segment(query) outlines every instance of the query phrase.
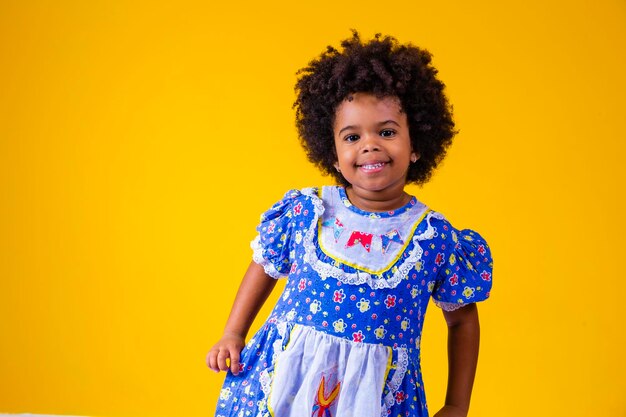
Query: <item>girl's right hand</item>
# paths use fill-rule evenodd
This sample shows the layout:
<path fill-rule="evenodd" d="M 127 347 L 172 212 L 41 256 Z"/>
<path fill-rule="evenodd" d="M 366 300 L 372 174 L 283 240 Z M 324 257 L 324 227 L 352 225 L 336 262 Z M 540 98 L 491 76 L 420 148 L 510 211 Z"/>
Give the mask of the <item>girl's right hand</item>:
<path fill-rule="evenodd" d="M 240 366 L 240 353 L 245 345 L 245 341 L 242 336 L 234 334 L 224 334 L 220 340 L 215 344 L 209 352 L 206 359 L 207 365 L 210 369 L 216 372 L 222 371 L 226 371 L 230 368 L 233 375 L 238 375 Z M 230 366 L 226 363 L 228 358 Z"/>

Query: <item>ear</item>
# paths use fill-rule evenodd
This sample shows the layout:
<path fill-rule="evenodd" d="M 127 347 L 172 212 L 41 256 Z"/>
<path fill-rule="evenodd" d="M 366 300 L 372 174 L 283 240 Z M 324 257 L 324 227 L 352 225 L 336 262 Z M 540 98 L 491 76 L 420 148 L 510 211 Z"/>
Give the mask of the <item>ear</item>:
<path fill-rule="evenodd" d="M 337 172 L 341 172 L 340 167 L 338 163 L 339 162 L 335 162 L 333 166 L 334 166 L 337 171 Z"/>
<path fill-rule="evenodd" d="M 411 163 L 415 163 L 420 158 L 420 154 L 417 152 L 413 151 L 410 156 L 410 159 Z"/>

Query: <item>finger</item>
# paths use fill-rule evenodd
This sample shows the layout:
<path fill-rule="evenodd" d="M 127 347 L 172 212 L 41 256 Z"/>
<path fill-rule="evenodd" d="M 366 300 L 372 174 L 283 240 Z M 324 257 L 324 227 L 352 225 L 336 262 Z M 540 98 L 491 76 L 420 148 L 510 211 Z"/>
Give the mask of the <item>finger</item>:
<path fill-rule="evenodd" d="M 217 359 L 218 351 L 216 350 L 212 350 L 208 353 L 207 360 L 207 364 L 211 370 L 215 372 L 219 372 L 219 368 L 218 366 Z"/>
<path fill-rule="evenodd" d="M 218 354 L 217 357 L 217 364 L 219 369 L 223 371 L 227 371 L 229 369 L 225 359 L 229 358 L 229 351 L 226 349 L 221 349 Z"/>
<path fill-rule="evenodd" d="M 230 352 L 230 363 L 231 361 L 230 367 L 231 371 L 234 375 L 238 375 L 239 374 L 240 366 L 240 355 L 238 350 L 237 350 Z"/>

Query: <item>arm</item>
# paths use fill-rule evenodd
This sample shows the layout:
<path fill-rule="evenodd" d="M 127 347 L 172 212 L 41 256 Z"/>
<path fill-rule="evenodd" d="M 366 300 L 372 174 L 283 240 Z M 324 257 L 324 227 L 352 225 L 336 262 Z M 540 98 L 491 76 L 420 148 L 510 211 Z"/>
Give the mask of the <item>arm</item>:
<path fill-rule="evenodd" d="M 245 338 L 252 323 L 258 312 L 276 284 L 276 280 L 266 274 L 262 266 L 251 262 L 244 276 L 236 296 L 221 339 L 212 347 L 207 356 L 207 364 L 209 368 L 216 372 L 228 370 L 226 359 L 230 359 L 230 369 L 233 374 L 237 375 L 239 371 L 239 365 L 240 353 L 245 344 Z"/>
<path fill-rule="evenodd" d="M 480 331 L 477 307 L 474 303 L 453 311 L 448 312 L 444 311 L 444 316 L 448 326 L 448 381 L 445 405 L 434 417 L 466 417 L 468 412 L 472 388 L 477 365 L 479 346 L 479 339 Z"/>

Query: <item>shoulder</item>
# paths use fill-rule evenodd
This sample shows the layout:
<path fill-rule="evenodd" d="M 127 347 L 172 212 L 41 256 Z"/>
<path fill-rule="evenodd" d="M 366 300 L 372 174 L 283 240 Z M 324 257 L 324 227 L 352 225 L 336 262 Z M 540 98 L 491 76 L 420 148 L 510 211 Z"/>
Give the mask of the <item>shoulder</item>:
<path fill-rule="evenodd" d="M 466 268 L 471 271 L 476 271 L 479 266 L 489 269 L 488 274 L 490 278 L 493 261 L 491 249 L 486 240 L 479 232 L 473 229 L 465 228 L 462 229 L 454 227 L 447 218 L 438 212 L 433 212 L 433 216 L 431 220 L 431 224 L 434 230 L 434 234 L 436 241 L 435 246 L 443 257 L 453 263 L 455 259 L 465 263 Z"/>
<path fill-rule="evenodd" d="M 481 254 L 489 253 L 490 249 L 485 238 L 479 232 L 474 229 L 466 228 L 456 228 L 442 213 L 435 211 L 430 211 L 427 218 L 428 228 L 431 232 L 429 237 L 434 239 L 434 246 L 442 249 L 447 252 L 457 250 L 463 248 L 470 251 L 477 250 Z"/>
<path fill-rule="evenodd" d="M 456 234 L 456 230 L 450 222 L 442 213 L 437 211 L 431 210 L 428 216 L 429 218 L 429 223 L 433 228 L 435 232 L 435 237 L 440 239 L 445 240 L 453 236 L 454 231 Z"/>
<path fill-rule="evenodd" d="M 464 230 L 471 231 L 473 232 L 473 230 L 467 229 L 460 229 L 454 226 L 448 218 L 442 213 L 431 209 L 428 215 L 429 219 L 429 224 L 434 228 L 435 232 L 435 236 L 443 240 L 452 240 L 456 241 L 460 233 Z"/>
<path fill-rule="evenodd" d="M 291 217 L 302 216 L 307 217 L 321 214 L 323 207 L 319 194 L 319 190 L 316 186 L 299 189 L 291 189 L 287 191 L 281 199 L 276 202 L 266 211 L 261 216 L 261 222 L 267 222 L 282 217 L 293 218 Z"/>

